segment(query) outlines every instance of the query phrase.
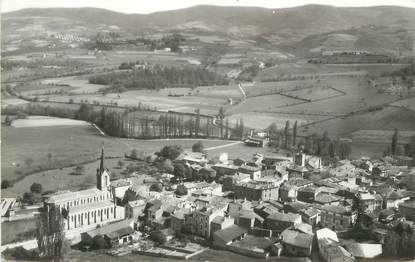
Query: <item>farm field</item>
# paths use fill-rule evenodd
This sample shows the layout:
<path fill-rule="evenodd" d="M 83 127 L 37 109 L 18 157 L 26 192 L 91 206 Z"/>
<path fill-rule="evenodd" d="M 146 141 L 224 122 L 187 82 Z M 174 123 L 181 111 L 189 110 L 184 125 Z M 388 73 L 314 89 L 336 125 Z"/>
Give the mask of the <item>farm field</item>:
<path fill-rule="evenodd" d="M 353 132 L 351 135 L 354 142 L 378 143 L 382 143 L 387 144 L 391 141 L 392 141 L 392 137 L 394 132 L 393 130 L 360 130 Z M 411 131 L 399 130 L 398 135 L 398 143 L 405 144 L 409 142 L 411 137 L 415 135 L 415 130 Z"/>
<path fill-rule="evenodd" d="M 327 130 L 329 136 L 338 137 L 346 136 L 347 137 L 351 137 L 351 133 L 363 129 L 393 130 L 396 128 L 399 130 L 415 130 L 415 114 L 413 111 L 409 110 L 392 107 L 386 107 L 384 109 L 346 117 L 347 118 L 336 118 L 314 124 L 307 126 L 307 130 L 305 132 L 304 128 L 299 128 L 299 133 L 303 134 L 322 133 Z"/>
<path fill-rule="evenodd" d="M 2 126 L 2 135 L 3 149 L 1 153 L 2 161 L 2 179 L 7 179 L 13 181 L 17 181 L 22 179 L 29 173 L 33 173 L 46 169 L 55 170 L 66 167 L 70 167 L 82 163 L 88 163 L 98 159 L 102 145 L 104 145 L 107 157 L 122 157 L 133 149 L 137 149 L 138 152 L 149 153 L 153 153 L 159 150 L 166 145 L 177 144 L 181 145 L 184 149 L 190 150 L 192 145 L 201 139 L 151 140 L 142 140 L 115 138 L 100 135 L 98 131 L 90 125 L 76 126 L 60 126 L 17 128 L 6 126 Z M 217 146 L 233 142 L 234 141 L 214 140 L 202 140 L 206 148 Z M 209 151 L 211 155 L 218 154 L 225 150 Z"/>
<path fill-rule="evenodd" d="M 401 100 L 391 104 L 393 106 L 404 107 L 409 109 L 415 111 L 415 97 L 413 97 L 403 100 Z"/>
<path fill-rule="evenodd" d="M 289 75 L 294 76 L 317 76 L 323 74 L 331 74 L 348 73 L 355 74 L 359 72 L 364 74 L 375 75 L 381 75 L 381 74 L 397 70 L 408 65 L 406 64 L 312 64 L 305 61 L 298 61 L 300 62 L 287 63 L 283 63 L 273 67 L 269 68 L 263 70 L 258 74 L 257 79 L 264 79 L 273 78 L 277 76 L 285 76 Z"/>
<path fill-rule="evenodd" d="M 36 229 L 36 220 L 32 219 L 25 219 L 27 220 L 22 220 L 7 222 L 2 223 L 1 230 L 1 243 L 4 244 L 15 242 L 18 240 L 18 236 L 19 234 L 23 234 L 33 230 Z"/>
<path fill-rule="evenodd" d="M 69 126 L 86 125 L 90 125 L 90 124 L 84 121 L 75 120 L 71 119 L 59 118 L 43 116 L 30 116 L 25 119 L 17 119 L 12 122 L 11 126 L 17 128 L 43 127 L 50 126 Z"/>

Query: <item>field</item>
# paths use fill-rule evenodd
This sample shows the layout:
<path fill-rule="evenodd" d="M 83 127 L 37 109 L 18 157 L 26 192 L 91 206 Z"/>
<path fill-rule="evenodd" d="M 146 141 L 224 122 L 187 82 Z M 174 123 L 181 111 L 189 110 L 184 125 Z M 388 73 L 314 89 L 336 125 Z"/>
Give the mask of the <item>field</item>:
<path fill-rule="evenodd" d="M 18 241 L 19 234 L 23 234 L 35 229 L 36 227 L 36 221 L 33 219 L 29 219 L 25 220 L 21 220 L 9 222 L 6 222 L 2 223 L 1 228 L 1 242 L 2 244 L 6 244 Z M 23 238 L 21 239 L 25 239 L 27 238 Z"/>
<path fill-rule="evenodd" d="M 402 131 L 406 130 L 409 131 L 415 131 L 415 113 L 409 110 L 392 107 L 387 107 L 383 109 L 365 113 L 349 116 L 345 118 L 339 117 L 330 119 L 307 126 L 307 130 L 300 128 L 299 132 L 303 134 L 309 134 L 316 133 L 320 134 L 327 131 L 330 136 L 339 137 L 345 136 L 350 138 L 350 134 L 361 129 L 388 130 L 393 130 L 396 128 Z"/>
<path fill-rule="evenodd" d="M 17 119 L 12 122 L 11 126 L 17 128 L 43 127 L 50 126 L 68 126 L 87 125 L 91 125 L 88 123 L 83 121 L 61 118 L 50 117 L 42 116 L 29 116 L 28 118 L 24 119 Z"/>
<path fill-rule="evenodd" d="M 352 133 L 351 135 L 354 142 L 377 143 L 382 143 L 386 144 L 390 143 L 391 140 L 392 142 L 392 138 L 394 131 L 392 130 L 359 130 L 357 131 Z M 415 131 L 404 131 L 400 130 L 398 133 L 398 143 L 403 144 L 405 144 L 409 142 L 411 137 L 415 135 Z"/>
<path fill-rule="evenodd" d="M 2 161 L 2 179 L 6 179 L 16 182 L 16 186 L 2 191 L 2 194 L 15 195 L 27 191 L 28 186 L 35 181 L 41 181 L 47 189 L 60 185 L 64 188 L 74 186 L 90 185 L 94 183 L 95 170 L 97 166 L 96 160 L 98 159 L 102 145 L 104 145 L 106 156 L 115 160 L 109 159 L 109 168 L 115 167 L 117 160 L 134 149 L 144 153 L 153 153 L 158 151 L 165 145 L 177 144 L 190 151 L 192 145 L 200 139 L 176 139 L 144 140 L 126 139 L 103 136 L 91 125 L 75 125 L 71 126 L 43 126 L 20 128 L 2 126 L 2 140 L 3 144 L 1 153 Z M 70 175 L 74 165 L 86 163 L 85 168 L 89 175 L 78 177 Z M 202 140 L 206 148 L 232 143 L 232 141 L 214 140 Z M 213 157 L 228 150 L 224 148 L 209 151 L 209 155 Z M 114 172 L 119 174 L 119 170 L 114 169 Z"/>
<path fill-rule="evenodd" d="M 413 97 L 403 100 L 401 100 L 397 102 L 390 104 L 393 106 L 404 107 L 409 109 L 415 111 L 415 97 Z"/>

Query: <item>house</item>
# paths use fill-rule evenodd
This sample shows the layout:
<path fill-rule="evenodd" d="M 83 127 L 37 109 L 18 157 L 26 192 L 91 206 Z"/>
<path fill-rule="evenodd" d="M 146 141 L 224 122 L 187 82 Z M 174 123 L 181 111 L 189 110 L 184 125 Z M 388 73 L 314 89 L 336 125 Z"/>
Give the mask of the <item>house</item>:
<path fill-rule="evenodd" d="M 185 214 L 188 214 L 192 211 L 188 208 L 184 208 L 176 210 L 175 211 L 170 217 L 170 226 L 173 232 L 175 233 L 182 232 L 183 228 L 185 224 Z"/>
<path fill-rule="evenodd" d="M 357 258 L 363 258 L 361 259 L 368 258 L 373 258 L 382 255 L 382 244 L 366 243 L 350 242 L 345 244 L 345 249 L 350 252 L 351 255 Z"/>
<path fill-rule="evenodd" d="M 316 195 L 314 202 L 318 204 L 325 205 L 339 205 L 340 203 L 343 199 L 342 197 L 330 194 L 322 193 L 320 193 Z"/>
<path fill-rule="evenodd" d="M 301 217 L 299 214 L 287 213 L 278 213 L 280 212 L 271 214 L 266 218 L 265 223 L 267 229 L 270 229 L 274 231 L 281 232 L 287 228 L 300 224 L 302 222 Z"/>
<path fill-rule="evenodd" d="M 211 235 L 215 232 L 226 228 L 232 225 L 234 225 L 234 219 L 229 217 L 223 216 L 217 216 L 212 220 L 210 229 L 211 231 Z"/>
<path fill-rule="evenodd" d="M 386 195 L 383 206 L 384 205 L 385 208 L 398 208 L 400 203 L 402 203 L 408 200 L 409 200 L 409 196 L 406 193 L 406 191 L 400 190 L 395 190 L 390 192 Z"/>
<path fill-rule="evenodd" d="M 138 218 L 144 214 L 144 210 L 146 206 L 146 204 L 144 200 L 140 199 L 141 200 L 129 201 L 125 206 L 125 217 L 128 219 L 138 220 Z"/>
<path fill-rule="evenodd" d="M 316 208 L 311 206 L 310 208 L 310 206 L 303 209 L 302 209 L 298 212 L 301 216 L 303 221 L 313 226 L 315 226 L 319 223 L 321 219 L 321 214 L 320 216 L 321 211 Z"/>
<path fill-rule="evenodd" d="M 241 199 L 246 199 L 252 201 L 258 201 L 273 200 L 271 199 L 277 200 L 278 198 L 279 187 L 277 185 L 269 184 L 263 184 L 252 181 L 252 182 L 238 184 L 234 186 L 233 190 L 235 194 L 235 197 Z"/>
<path fill-rule="evenodd" d="M 147 223 L 150 225 L 154 225 L 153 224 L 156 220 L 160 219 L 163 213 L 163 210 L 161 209 L 162 203 L 160 199 L 154 199 L 154 200 L 147 202 L 144 212 L 146 216 Z"/>
<path fill-rule="evenodd" d="M 297 191 L 297 200 L 309 203 L 315 202 L 314 201 L 317 195 L 320 191 L 318 187 L 311 185 L 312 186 L 308 186 L 300 188 Z"/>
<path fill-rule="evenodd" d="M 382 196 L 378 194 L 362 193 L 358 193 L 357 196 L 356 196 L 359 202 L 362 206 L 366 207 L 366 210 L 372 212 L 383 209 L 382 208 L 383 202 L 383 200 Z"/>
<path fill-rule="evenodd" d="M 279 197 L 280 201 L 287 202 L 293 202 L 297 200 L 298 187 L 296 186 L 285 183 L 279 189 Z"/>
<path fill-rule="evenodd" d="M 114 197 L 119 201 L 121 201 L 124 197 L 125 193 L 129 188 L 132 184 L 132 183 L 130 180 L 126 179 L 121 179 L 113 181 L 110 184 L 111 191 Z"/>
<path fill-rule="evenodd" d="M 321 218 L 320 222 L 323 227 L 329 228 L 333 230 L 340 231 L 349 229 L 353 226 L 355 222 L 357 217 L 357 213 L 353 212 L 343 206 L 325 205 L 321 206 L 316 207 L 321 211 Z"/>
<path fill-rule="evenodd" d="M 95 236 L 100 235 L 104 237 L 104 238 L 111 247 L 115 247 L 123 244 L 127 244 L 132 242 L 133 238 L 132 234 L 134 233 L 133 224 L 134 220 L 128 219 L 130 220 L 124 220 L 105 225 L 95 229 L 87 232 L 81 233 L 81 241 L 85 243 L 91 243 Z"/>
<path fill-rule="evenodd" d="M 16 203 L 16 199 L 14 198 L 2 198 L 1 201 L 1 216 L 9 216 L 11 210 L 15 204 Z"/>
<path fill-rule="evenodd" d="M 261 174 L 261 168 L 257 166 L 243 165 L 238 168 L 238 172 L 244 174 L 249 174 L 251 179 L 254 180 L 260 178 Z"/>
<path fill-rule="evenodd" d="M 250 136 L 244 140 L 244 143 L 249 146 L 264 147 L 268 144 L 269 140 L 267 137 L 251 136 Z"/>
<path fill-rule="evenodd" d="M 224 229 L 220 230 L 219 230 L 213 233 L 213 245 L 217 247 L 221 247 L 224 248 L 228 245 L 237 240 L 243 239 L 247 235 L 248 229 L 241 227 L 237 225 L 232 225 Z"/>
<path fill-rule="evenodd" d="M 242 227 L 250 229 L 255 227 L 262 228 L 264 221 L 266 220 L 251 210 L 241 210 L 240 212 L 239 210 L 239 215 L 236 219 L 236 224 Z"/>
<path fill-rule="evenodd" d="M 189 233 L 203 237 L 207 239 L 211 238 L 211 221 L 218 216 L 223 216 L 227 206 L 221 208 L 213 207 L 209 205 L 209 207 L 203 207 L 200 209 L 184 215 L 185 219 L 184 227 Z"/>
<path fill-rule="evenodd" d="M 296 256 L 303 257 L 303 256 L 307 257 L 311 255 L 312 244 L 314 235 L 312 234 L 304 233 L 294 229 L 285 229 L 281 234 L 281 242 L 283 245 L 283 253 L 290 256 Z"/>
<path fill-rule="evenodd" d="M 266 169 L 275 169 L 278 164 L 278 163 L 285 162 L 292 162 L 292 158 L 288 157 L 280 156 L 265 156 L 262 162 L 265 165 Z"/>
<path fill-rule="evenodd" d="M 316 237 L 318 245 L 319 252 L 321 257 L 326 261 L 341 262 L 351 262 L 355 261 L 354 257 L 346 250 L 341 246 L 340 247 L 339 241 L 335 232 L 327 228 L 324 228 L 316 231 Z"/>
<path fill-rule="evenodd" d="M 399 204 L 399 212 L 408 220 L 415 221 L 415 200 L 410 200 L 412 201 L 406 201 L 402 203 Z"/>
<path fill-rule="evenodd" d="M 184 152 L 178 156 L 174 161 L 175 162 L 181 162 L 185 164 L 191 165 L 195 164 L 200 166 L 204 166 L 206 165 L 208 161 L 205 153 L 195 152 Z"/>
<path fill-rule="evenodd" d="M 274 205 L 268 202 L 264 203 L 261 203 L 255 206 L 254 207 L 254 212 L 264 219 L 268 217 L 269 215 L 280 212 L 281 210 L 281 208 L 277 207 Z"/>
<path fill-rule="evenodd" d="M 232 176 L 236 174 L 237 174 L 238 170 L 239 167 L 235 165 L 231 165 L 227 164 L 218 163 L 216 164 L 211 166 L 211 168 L 215 170 L 217 172 L 217 176 L 223 176 L 228 175 Z"/>
<path fill-rule="evenodd" d="M 239 216 L 239 212 L 242 210 L 251 210 L 252 208 L 252 202 L 244 199 L 235 199 L 228 204 L 228 208 L 227 213 L 230 217 L 236 218 Z"/>

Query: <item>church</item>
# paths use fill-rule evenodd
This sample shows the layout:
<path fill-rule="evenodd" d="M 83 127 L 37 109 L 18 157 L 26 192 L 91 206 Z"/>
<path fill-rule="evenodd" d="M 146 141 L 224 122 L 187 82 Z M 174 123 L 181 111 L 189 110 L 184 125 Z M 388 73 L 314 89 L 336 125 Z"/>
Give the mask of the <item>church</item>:
<path fill-rule="evenodd" d="M 57 208 L 61 213 L 65 219 L 65 230 L 67 231 L 77 229 L 81 231 L 95 228 L 106 223 L 123 219 L 125 215 L 124 212 L 123 207 L 117 206 L 110 189 L 110 173 L 108 169 L 104 167 L 104 149 L 102 149 L 99 167 L 96 174 L 97 182 L 96 188 L 93 188 L 74 192 L 69 191 L 58 192 L 49 196 L 44 202 L 45 211 L 49 214 L 49 210 Z"/>

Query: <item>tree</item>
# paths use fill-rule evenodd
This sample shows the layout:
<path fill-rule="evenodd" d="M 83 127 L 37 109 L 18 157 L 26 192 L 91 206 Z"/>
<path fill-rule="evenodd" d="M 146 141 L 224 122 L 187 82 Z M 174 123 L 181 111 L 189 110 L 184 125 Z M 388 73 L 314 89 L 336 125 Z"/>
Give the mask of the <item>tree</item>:
<path fill-rule="evenodd" d="M 51 162 L 53 156 L 52 153 L 49 152 L 47 155 L 48 162 Z"/>
<path fill-rule="evenodd" d="M 286 149 L 288 148 L 288 144 L 289 130 L 289 120 L 287 120 L 285 125 L 284 132 L 284 148 Z"/>
<path fill-rule="evenodd" d="M 9 180 L 5 179 L 6 180 L 2 180 L 1 183 L 1 189 L 5 189 L 13 185 L 11 183 Z"/>
<path fill-rule="evenodd" d="M 160 183 L 155 183 L 150 186 L 150 191 L 161 192 L 162 192 L 163 188 L 162 184 Z"/>
<path fill-rule="evenodd" d="M 192 146 L 192 152 L 196 152 L 205 153 L 204 146 L 202 141 L 199 141 L 195 143 Z"/>
<path fill-rule="evenodd" d="M 74 167 L 73 172 L 72 174 L 75 175 L 83 175 L 84 171 L 84 167 L 80 165 L 76 165 L 78 166 Z"/>
<path fill-rule="evenodd" d="M 294 124 L 293 130 L 293 134 L 292 145 L 294 146 L 296 145 L 297 131 L 297 119 Z"/>
<path fill-rule="evenodd" d="M 136 159 L 138 158 L 138 153 L 136 149 L 132 149 L 130 155 L 131 158 Z"/>
<path fill-rule="evenodd" d="M 37 221 L 36 237 L 40 256 L 51 260 L 55 260 L 59 261 L 63 259 L 68 247 L 67 242 L 65 242 L 64 223 L 64 219 L 59 209 L 57 207 L 48 209 L 40 215 Z"/>
<path fill-rule="evenodd" d="M 157 244 L 162 245 L 166 243 L 167 241 L 167 239 L 165 235 L 162 231 L 158 230 L 154 231 L 153 230 L 150 234 L 150 239 L 157 243 Z"/>
<path fill-rule="evenodd" d="M 278 135 L 278 131 L 277 126 L 275 122 L 274 122 L 267 128 L 268 134 L 270 139 L 273 140 L 277 139 Z"/>
<path fill-rule="evenodd" d="M 31 192 L 25 192 L 23 196 L 22 202 L 30 205 L 33 205 L 36 201 L 35 195 Z"/>
<path fill-rule="evenodd" d="M 119 160 L 118 162 L 118 166 L 119 168 L 123 168 L 125 164 L 122 160 Z"/>
<path fill-rule="evenodd" d="M 181 180 L 185 178 L 186 174 L 186 166 L 184 164 L 180 163 L 177 163 L 172 166 L 174 166 L 174 170 L 173 173 L 175 177 L 177 180 Z"/>
<path fill-rule="evenodd" d="M 6 126 L 10 126 L 12 121 L 10 117 L 11 116 L 6 116 L 5 120 L 5 124 Z"/>
<path fill-rule="evenodd" d="M 395 128 L 392 138 L 391 147 L 391 152 L 393 156 L 394 154 L 395 156 L 397 147 L 398 139 L 398 130 Z"/>
<path fill-rule="evenodd" d="M 38 183 L 33 183 L 30 188 L 30 190 L 33 194 L 34 193 L 40 194 L 42 191 L 42 185 Z"/>
<path fill-rule="evenodd" d="M 405 151 L 404 146 L 402 145 L 398 145 L 396 146 L 396 150 L 395 154 L 399 156 L 400 156 L 404 155 Z"/>
<path fill-rule="evenodd" d="M 210 168 L 202 168 L 199 172 L 204 180 L 209 181 L 213 180 L 216 176 L 217 172 L 214 169 Z"/>
<path fill-rule="evenodd" d="M 31 158 L 26 158 L 24 161 L 27 167 L 30 167 L 32 165 L 33 161 L 33 159 Z"/>
<path fill-rule="evenodd" d="M 110 247 L 109 243 L 106 241 L 102 235 L 96 235 L 92 240 L 92 249 L 96 250 L 107 249 Z"/>
<path fill-rule="evenodd" d="M 188 194 L 188 190 L 187 189 L 184 185 L 180 184 L 181 185 L 178 185 L 175 191 L 175 194 L 181 196 L 186 195 Z"/>
<path fill-rule="evenodd" d="M 169 159 L 164 159 L 164 160 L 159 162 L 158 165 L 158 167 L 161 171 L 169 173 L 173 173 L 174 171 L 174 167 L 171 160 Z"/>
<path fill-rule="evenodd" d="M 158 156 L 162 157 L 167 159 L 174 160 L 183 152 L 183 149 L 178 145 L 169 145 L 164 147 L 163 147 L 161 151 L 158 154 Z"/>
<path fill-rule="evenodd" d="M 350 143 L 342 142 L 341 142 L 338 147 L 339 158 L 343 160 L 344 159 L 348 159 L 350 157 L 352 150 Z"/>

